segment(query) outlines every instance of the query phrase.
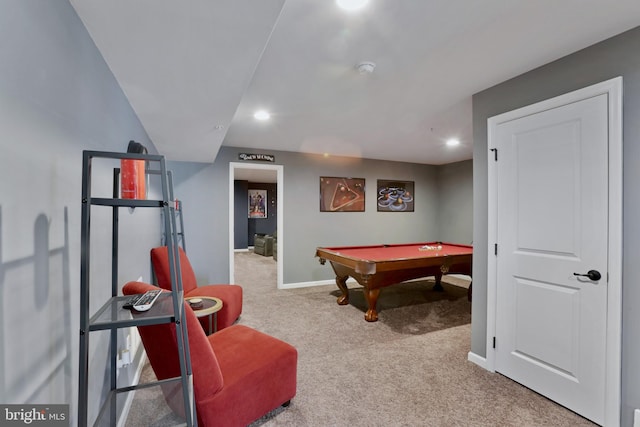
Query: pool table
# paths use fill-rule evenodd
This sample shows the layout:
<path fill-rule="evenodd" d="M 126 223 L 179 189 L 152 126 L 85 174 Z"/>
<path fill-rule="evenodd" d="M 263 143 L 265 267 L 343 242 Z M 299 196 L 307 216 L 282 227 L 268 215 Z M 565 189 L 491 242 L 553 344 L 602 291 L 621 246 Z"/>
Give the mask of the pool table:
<path fill-rule="evenodd" d="M 472 246 L 459 244 L 436 242 L 421 243 L 336 247 L 317 247 L 316 255 L 323 266 L 328 259 L 336 275 L 336 284 L 342 293 L 336 302 L 340 305 L 349 304 L 349 296 L 346 282 L 349 277 L 353 277 L 364 289 L 364 295 L 368 305 L 365 321 L 376 322 L 378 318 L 376 307 L 381 288 L 409 280 L 431 276 L 435 276 L 436 283 L 434 289 L 441 290 L 441 279 L 443 274 L 463 274 L 472 276 Z"/>

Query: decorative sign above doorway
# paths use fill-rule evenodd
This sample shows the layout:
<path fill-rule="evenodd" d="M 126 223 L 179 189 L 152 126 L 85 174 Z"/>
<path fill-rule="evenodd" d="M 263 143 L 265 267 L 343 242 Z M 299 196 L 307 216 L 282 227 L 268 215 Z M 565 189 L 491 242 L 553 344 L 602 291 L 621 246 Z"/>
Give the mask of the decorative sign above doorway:
<path fill-rule="evenodd" d="M 239 156 L 239 160 L 248 161 L 258 161 L 275 162 L 275 157 L 274 155 L 264 154 L 256 154 L 244 153 L 240 153 Z"/>

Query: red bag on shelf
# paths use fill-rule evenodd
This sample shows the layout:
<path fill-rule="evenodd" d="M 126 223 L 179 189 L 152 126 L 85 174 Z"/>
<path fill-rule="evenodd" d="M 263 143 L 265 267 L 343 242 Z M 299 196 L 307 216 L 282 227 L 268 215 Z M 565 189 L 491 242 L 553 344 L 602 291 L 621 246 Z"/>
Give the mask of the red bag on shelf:
<path fill-rule="evenodd" d="M 146 175 L 145 170 L 147 161 L 143 160 L 121 159 L 121 198 L 126 199 L 146 199 Z M 132 153 L 147 154 L 146 148 L 140 144 L 130 140 L 127 152 Z"/>

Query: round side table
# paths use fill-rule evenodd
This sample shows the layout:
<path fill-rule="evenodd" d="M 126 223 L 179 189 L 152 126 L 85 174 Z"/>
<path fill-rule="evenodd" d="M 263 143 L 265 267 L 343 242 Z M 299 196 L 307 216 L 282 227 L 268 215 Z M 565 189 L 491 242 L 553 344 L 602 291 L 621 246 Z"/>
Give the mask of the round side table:
<path fill-rule="evenodd" d="M 189 304 L 198 318 L 208 316 L 209 320 L 208 327 L 208 335 L 209 335 L 217 331 L 217 313 L 223 308 L 223 303 L 220 299 L 215 297 L 202 296 L 194 297 L 184 298 Z M 195 299 L 201 299 L 201 306 L 195 305 L 199 308 L 195 308 L 192 302 Z"/>

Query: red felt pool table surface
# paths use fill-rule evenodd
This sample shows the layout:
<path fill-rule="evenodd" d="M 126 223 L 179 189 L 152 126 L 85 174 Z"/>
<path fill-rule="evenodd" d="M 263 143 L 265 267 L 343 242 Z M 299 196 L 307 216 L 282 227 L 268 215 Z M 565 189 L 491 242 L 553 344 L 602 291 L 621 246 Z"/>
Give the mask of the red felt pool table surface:
<path fill-rule="evenodd" d="M 319 248 L 321 249 L 335 252 L 341 254 L 346 257 L 356 258 L 369 261 L 386 261 L 403 259 L 433 257 L 439 257 L 449 255 L 467 255 L 472 254 L 472 246 L 464 245 L 446 243 L 430 242 L 428 243 L 398 244 L 367 246 L 357 246 L 326 248 Z"/>
<path fill-rule="evenodd" d="M 351 276 L 364 288 L 364 292 L 368 305 L 368 310 L 365 316 L 365 321 L 377 321 L 376 303 L 380 292 L 380 288 L 409 280 L 423 277 L 434 276 L 436 280 L 436 289 L 441 289 L 440 281 L 443 274 L 462 274 L 471 275 L 473 246 L 452 243 L 434 242 L 423 242 L 421 243 L 335 247 L 318 247 L 316 253 L 323 265 L 328 259 L 336 275 L 336 284 L 343 293 L 338 299 L 338 304 L 343 305 L 348 304 L 348 289 L 345 281 Z"/>

